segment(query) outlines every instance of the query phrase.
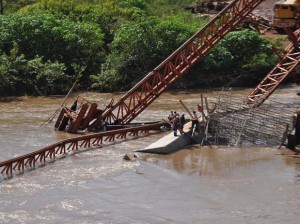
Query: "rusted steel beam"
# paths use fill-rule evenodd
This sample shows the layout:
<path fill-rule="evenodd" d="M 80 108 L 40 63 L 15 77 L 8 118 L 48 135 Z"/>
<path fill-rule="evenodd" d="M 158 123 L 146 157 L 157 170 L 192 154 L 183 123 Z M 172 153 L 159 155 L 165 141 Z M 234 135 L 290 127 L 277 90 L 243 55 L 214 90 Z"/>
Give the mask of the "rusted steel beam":
<path fill-rule="evenodd" d="M 89 108 L 87 114 L 84 118 L 82 122 L 82 128 L 83 130 L 86 129 L 89 124 L 89 123 L 94 117 L 95 111 L 96 113 L 97 107 L 98 105 L 96 103 L 92 103 Z"/>
<path fill-rule="evenodd" d="M 105 141 L 109 142 L 113 142 L 115 138 L 115 135 L 110 135 L 106 137 L 105 140 Z"/>
<path fill-rule="evenodd" d="M 8 163 L 10 164 L 6 164 L 8 165 L 6 166 L 2 169 L 1 174 L 5 173 L 7 175 L 11 176 L 12 174 L 13 167 L 13 163 Z"/>
<path fill-rule="evenodd" d="M 90 147 L 90 139 L 86 139 L 82 141 L 80 145 L 80 147 L 85 147 L 83 148 Z"/>
<path fill-rule="evenodd" d="M 118 135 L 117 134 L 117 139 L 126 139 L 126 137 L 127 133 L 122 133 Z"/>
<path fill-rule="evenodd" d="M 276 89 L 279 85 L 288 75 L 292 73 L 295 68 L 299 65 L 300 59 L 300 51 L 299 47 L 300 37 L 300 29 L 294 32 L 294 38 L 292 38 L 297 40 L 298 44 L 293 43 L 286 49 L 288 50 L 285 55 L 280 61 L 270 72 L 247 97 L 246 104 L 249 106 L 256 107 L 262 104 Z"/>
<path fill-rule="evenodd" d="M 179 101 L 181 104 L 183 106 L 190 116 L 191 117 L 193 117 L 192 113 L 190 111 L 183 102 L 184 101 L 180 100 Z"/>
<path fill-rule="evenodd" d="M 57 154 L 65 154 L 66 152 L 65 143 L 61 143 L 63 144 L 60 144 L 57 148 L 55 152 Z"/>
<path fill-rule="evenodd" d="M 34 169 L 35 167 L 35 154 L 31 155 L 25 160 L 25 162 L 26 160 L 25 165 L 29 166 Z"/>
<path fill-rule="evenodd" d="M 54 126 L 55 128 L 59 128 L 59 127 L 64 116 L 64 112 L 63 108 L 62 108 L 59 115 L 57 120 L 56 121 L 55 125 Z"/>
<path fill-rule="evenodd" d="M 76 147 L 77 143 L 76 145 L 77 142 L 73 142 L 69 144 L 67 148 L 68 151 L 73 151 L 75 149 L 76 151 Z"/>
<path fill-rule="evenodd" d="M 87 103 L 83 104 L 75 120 L 73 121 L 71 121 L 70 125 L 67 132 L 70 133 L 77 133 L 78 130 L 80 126 L 81 125 L 87 110 L 88 110 L 89 107 Z"/>
<path fill-rule="evenodd" d="M 96 137 L 92 143 L 93 146 L 100 145 L 102 145 L 103 141 L 103 136 L 100 137 L 97 138 Z"/>
<path fill-rule="evenodd" d="M 116 140 L 116 136 L 121 136 L 121 139 L 125 139 L 127 135 L 133 134 L 134 137 L 141 133 L 149 133 L 150 129 L 151 130 L 159 131 L 161 126 L 170 126 L 165 122 L 157 122 L 157 123 L 121 129 L 110 131 L 91 134 L 76 137 L 63 140 L 54 144 L 48 146 L 39 150 L 20 156 L 16 158 L 0 162 L 0 166 L 1 174 L 5 174 L 9 177 L 12 177 L 14 171 L 16 173 L 18 171 L 22 173 L 26 170 L 35 169 L 36 167 L 36 162 L 43 163 L 40 165 L 46 165 L 48 157 L 50 162 L 56 159 L 56 155 L 65 155 L 69 151 L 77 150 L 80 148 L 89 148 L 93 146 L 102 147 L 104 142 L 110 143 Z"/>
<path fill-rule="evenodd" d="M 288 38 L 290 41 L 294 46 L 294 47 L 298 47 L 299 44 L 298 39 L 298 38 L 290 28 L 284 28 L 285 33 L 287 34 Z"/>
<path fill-rule="evenodd" d="M 192 66 L 227 34 L 236 25 L 241 21 L 256 7 L 264 0 L 234 0 L 203 28 L 196 33 L 179 48 L 174 52 L 158 66 L 150 72 L 118 101 L 109 108 L 89 126 L 90 131 L 94 129 L 100 124 L 101 120 L 105 120 L 111 123 L 112 122 L 118 119 L 124 124 L 129 123 L 146 108 L 166 90 L 180 77 L 188 71 Z"/>
<path fill-rule="evenodd" d="M 134 136 L 138 136 L 138 131 L 137 130 L 133 130 L 128 134 Z"/>
<path fill-rule="evenodd" d="M 24 170 L 24 160 L 20 160 L 16 162 L 15 165 L 14 167 L 13 165 L 13 170 L 17 170 L 16 169 L 20 171 Z"/>

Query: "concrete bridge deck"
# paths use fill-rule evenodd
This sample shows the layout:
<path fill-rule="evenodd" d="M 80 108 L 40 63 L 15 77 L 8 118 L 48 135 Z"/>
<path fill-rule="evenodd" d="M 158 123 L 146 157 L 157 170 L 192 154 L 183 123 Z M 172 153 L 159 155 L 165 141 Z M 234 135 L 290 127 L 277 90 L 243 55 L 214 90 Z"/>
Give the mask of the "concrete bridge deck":
<path fill-rule="evenodd" d="M 136 150 L 136 152 L 150 153 L 163 154 L 169 154 L 174 152 L 182 148 L 187 145 L 194 143 L 195 141 L 191 136 L 191 122 L 189 122 L 185 124 L 183 129 L 184 133 L 180 135 L 179 130 L 177 133 L 179 134 L 176 136 L 174 136 L 173 130 L 168 134 L 157 141 L 151 144 L 145 148 L 140 150 Z"/>

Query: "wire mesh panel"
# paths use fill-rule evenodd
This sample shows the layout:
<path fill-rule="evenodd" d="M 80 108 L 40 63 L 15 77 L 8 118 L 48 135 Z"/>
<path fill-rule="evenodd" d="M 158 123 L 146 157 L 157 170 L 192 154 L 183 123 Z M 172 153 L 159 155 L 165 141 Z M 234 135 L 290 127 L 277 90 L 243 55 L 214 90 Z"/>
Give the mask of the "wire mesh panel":
<path fill-rule="evenodd" d="M 246 145 L 277 145 L 281 144 L 283 134 L 286 130 L 287 124 L 291 129 L 293 110 L 287 105 L 275 101 L 267 100 L 259 107 L 249 107 L 245 102 L 245 97 L 231 96 L 230 89 L 226 91 L 222 91 L 218 98 L 214 99 L 215 108 L 208 118 L 207 126 L 207 139 L 210 144 Z"/>

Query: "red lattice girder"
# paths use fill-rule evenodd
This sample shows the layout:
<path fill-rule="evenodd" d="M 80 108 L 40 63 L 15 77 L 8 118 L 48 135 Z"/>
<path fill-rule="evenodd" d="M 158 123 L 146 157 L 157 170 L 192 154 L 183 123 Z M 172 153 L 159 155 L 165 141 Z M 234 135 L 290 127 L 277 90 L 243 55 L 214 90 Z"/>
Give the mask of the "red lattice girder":
<path fill-rule="evenodd" d="M 293 42 L 286 50 L 287 51 L 285 55 L 277 65 L 273 69 L 258 85 L 249 95 L 247 98 L 247 105 L 258 106 L 264 102 L 275 90 L 278 86 L 284 79 L 286 77 L 293 71 L 300 61 L 300 52 L 299 48 L 300 36 L 300 29 L 295 31 L 292 38 Z"/>
<path fill-rule="evenodd" d="M 152 71 L 147 74 L 144 78 L 129 91 L 117 102 L 110 108 L 103 113 L 89 128 L 92 129 L 96 127 L 101 121 L 101 119 L 109 120 L 108 117 L 120 120 L 124 124 L 131 122 L 136 117 L 166 90 L 170 86 L 180 77 L 184 74 L 204 55 L 216 44 L 236 25 L 242 20 L 256 7 L 264 0 L 235 0 L 225 8 L 213 19 L 204 27 L 196 33 L 179 48 L 174 52 L 157 67 Z M 116 114 L 113 117 L 112 114 Z"/>

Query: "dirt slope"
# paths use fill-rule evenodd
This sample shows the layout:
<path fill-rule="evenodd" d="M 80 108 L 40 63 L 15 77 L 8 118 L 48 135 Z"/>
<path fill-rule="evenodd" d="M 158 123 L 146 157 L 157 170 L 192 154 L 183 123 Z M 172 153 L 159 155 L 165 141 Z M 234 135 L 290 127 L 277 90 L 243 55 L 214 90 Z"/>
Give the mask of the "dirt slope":
<path fill-rule="evenodd" d="M 273 14 L 274 14 L 273 11 L 273 7 L 276 1 L 277 0 L 266 0 L 262 2 L 253 12 L 255 14 L 257 14 L 264 17 L 270 19 L 268 20 L 272 20 Z"/>

